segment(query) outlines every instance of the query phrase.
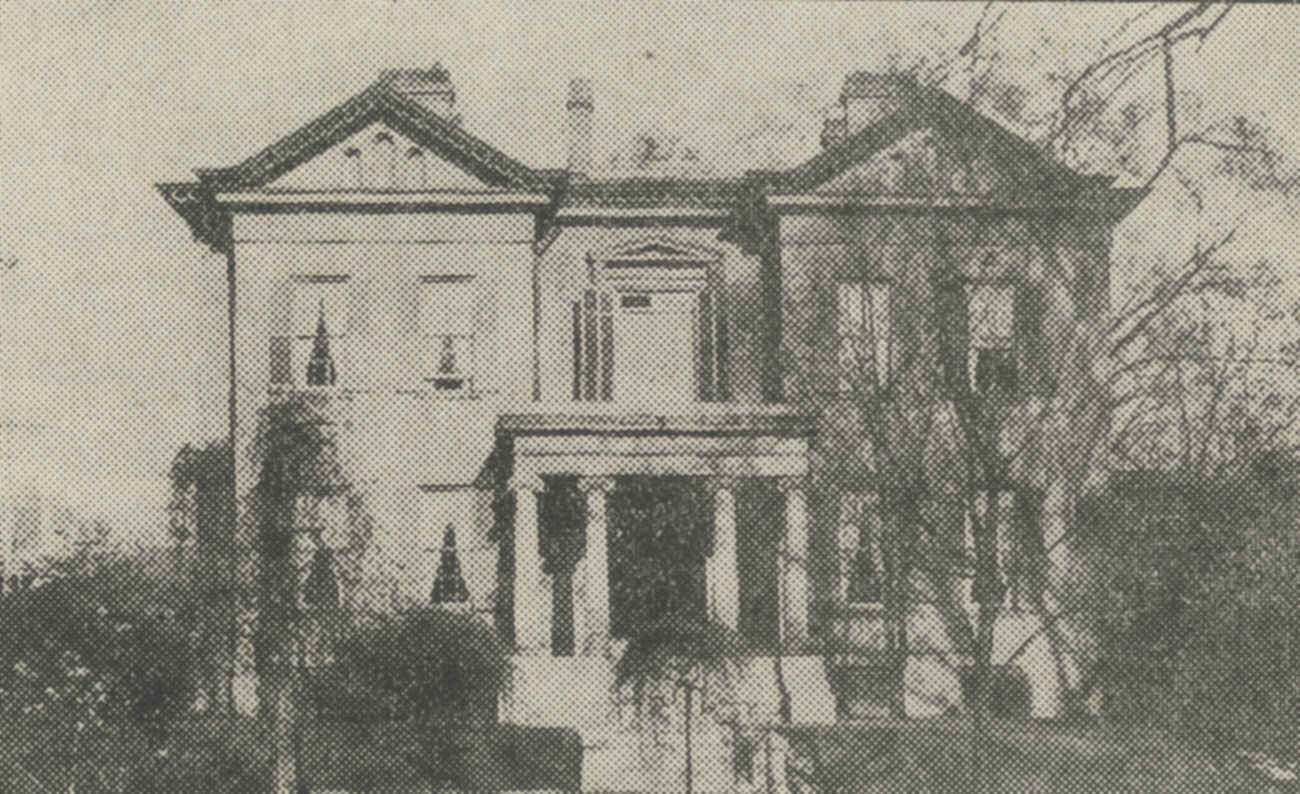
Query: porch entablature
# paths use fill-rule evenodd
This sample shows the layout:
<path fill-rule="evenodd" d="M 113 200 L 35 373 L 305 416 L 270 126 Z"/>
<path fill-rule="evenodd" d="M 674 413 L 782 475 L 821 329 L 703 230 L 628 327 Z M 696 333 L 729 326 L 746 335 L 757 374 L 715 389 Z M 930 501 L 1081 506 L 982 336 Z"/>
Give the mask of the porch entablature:
<path fill-rule="evenodd" d="M 513 468 L 515 476 L 567 475 L 588 476 L 636 476 L 802 477 L 808 473 L 808 443 L 816 428 L 815 417 L 784 406 L 693 405 L 689 410 L 676 413 L 629 412 L 626 406 L 577 406 L 566 404 L 553 410 L 539 410 L 501 415 L 497 423 L 497 436 L 513 438 Z"/>

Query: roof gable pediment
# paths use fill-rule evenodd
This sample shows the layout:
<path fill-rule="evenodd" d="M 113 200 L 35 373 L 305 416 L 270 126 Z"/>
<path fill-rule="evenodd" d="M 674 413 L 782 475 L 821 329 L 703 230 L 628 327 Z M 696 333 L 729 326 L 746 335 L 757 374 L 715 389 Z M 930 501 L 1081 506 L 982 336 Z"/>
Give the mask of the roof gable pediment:
<path fill-rule="evenodd" d="M 398 190 L 485 190 L 492 186 L 462 167 L 436 154 L 380 122 L 375 122 L 265 184 L 266 189 L 292 191 L 317 191 L 343 189 Z"/>
<path fill-rule="evenodd" d="M 1091 177 L 1066 168 L 1041 149 L 943 91 L 918 87 L 903 107 L 795 167 L 775 174 L 774 183 L 781 193 L 1014 195 L 1029 192 L 1051 193 L 1110 183 L 1109 177 Z"/>
<path fill-rule="evenodd" d="M 461 187 L 536 189 L 547 182 L 543 174 L 522 164 L 462 128 L 457 120 L 445 118 L 414 99 L 402 95 L 385 81 L 381 81 L 237 165 L 228 168 L 196 170 L 203 185 L 216 190 L 260 188 L 300 189 L 299 182 L 309 185 L 344 177 L 330 155 L 336 152 L 344 157 L 349 148 L 361 149 L 362 155 L 377 142 L 374 137 L 383 132 L 392 138 L 394 149 L 404 146 L 403 156 L 418 147 L 438 175 Z"/>

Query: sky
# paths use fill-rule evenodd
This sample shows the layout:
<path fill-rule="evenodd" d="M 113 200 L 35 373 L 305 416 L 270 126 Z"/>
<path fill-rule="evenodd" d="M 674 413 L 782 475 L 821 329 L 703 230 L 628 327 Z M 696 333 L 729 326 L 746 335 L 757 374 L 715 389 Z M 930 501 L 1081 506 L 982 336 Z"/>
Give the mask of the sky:
<path fill-rule="evenodd" d="M 84 502 L 115 499 L 106 483 L 148 482 L 162 478 L 178 445 L 224 434 L 224 260 L 193 241 L 185 225 L 155 193 L 153 182 L 191 179 L 193 168 L 237 163 L 369 85 L 382 69 L 442 64 L 450 70 L 465 127 L 533 167 L 563 164 L 563 106 L 568 79 L 584 75 L 594 81 L 596 156 L 609 157 L 640 131 L 661 130 L 699 148 L 718 173 L 799 162 L 817 151 L 822 119 L 850 70 L 885 68 L 890 53 L 921 54 L 953 49 L 969 35 L 983 4 L 630 3 L 609 5 L 358 2 L 311 3 L 169 2 L 22 3 L 0 2 L 0 297 L 0 357 L 4 370 L 0 419 L 40 427 L 40 463 L 31 474 L 54 486 L 78 489 Z M 1294 158 L 1300 123 L 1293 92 L 1300 83 L 1300 8 L 1238 7 L 1204 47 L 1179 52 L 1179 79 L 1202 94 L 1206 118 L 1240 114 L 1264 121 Z M 1083 63 L 1133 7 L 1032 4 L 1008 9 L 999 31 L 1026 44 L 1006 51 L 1030 69 L 1050 68 L 1026 50 L 1050 31 L 1052 55 L 1062 63 Z M 1262 233 L 1279 251 L 1294 250 L 1274 219 Z M 1127 30 L 1132 35 L 1171 12 L 1163 8 Z"/>

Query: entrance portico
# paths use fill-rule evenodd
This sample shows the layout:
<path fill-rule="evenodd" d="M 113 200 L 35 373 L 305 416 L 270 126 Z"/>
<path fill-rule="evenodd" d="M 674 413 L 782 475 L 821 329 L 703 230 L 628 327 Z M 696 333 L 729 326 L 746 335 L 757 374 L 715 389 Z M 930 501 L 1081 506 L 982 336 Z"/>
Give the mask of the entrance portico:
<path fill-rule="evenodd" d="M 784 531 L 776 551 L 782 647 L 796 649 L 806 637 L 808 608 L 807 559 L 808 533 L 805 487 L 808 442 L 815 426 L 810 418 L 779 406 L 693 405 L 679 414 L 628 414 L 625 407 L 568 405 L 557 411 L 507 414 L 498 418 L 497 433 L 510 450 L 513 472 L 508 484 L 515 498 L 514 531 L 515 580 L 513 589 L 515 638 L 521 656 L 552 656 L 553 581 L 543 561 L 539 500 L 550 482 L 576 478 L 585 547 L 572 572 L 573 652 L 580 656 L 608 656 L 611 631 L 610 495 L 630 478 L 688 478 L 708 490 L 714 536 L 704 561 L 704 599 L 709 619 L 738 630 L 742 606 L 738 553 L 737 492 L 747 478 L 774 480 L 785 497 Z"/>

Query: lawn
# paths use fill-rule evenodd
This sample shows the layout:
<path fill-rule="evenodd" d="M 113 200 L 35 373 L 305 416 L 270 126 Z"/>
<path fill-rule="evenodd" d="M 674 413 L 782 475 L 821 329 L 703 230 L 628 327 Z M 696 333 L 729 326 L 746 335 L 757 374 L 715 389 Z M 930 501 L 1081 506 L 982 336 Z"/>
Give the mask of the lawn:
<path fill-rule="evenodd" d="M 263 794 L 270 780 L 271 744 L 267 725 L 255 720 L 203 718 L 172 725 L 165 738 L 149 738 L 135 730 L 110 731 L 87 745 L 81 758 L 96 765 L 99 781 L 84 768 L 72 776 L 36 725 L 9 724 L 0 743 L 0 790 L 17 794 L 64 794 L 75 781 L 77 793 L 202 791 L 206 794 Z M 991 792 L 1170 792 L 1283 792 L 1226 758 L 1212 758 L 1166 738 L 1102 727 L 1056 723 L 999 721 L 991 724 Z M 777 726 L 790 738 L 794 781 L 802 774 L 818 782 L 821 792 L 932 792 L 969 791 L 969 722 L 961 717 L 934 720 L 861 722 L 832 726 Z M 413 792 L 428 790 L 416 768 L 425 751 L 410 731 L 399 725 L 352 725 L 326 721 L 309 727 L 304 738 L 304 772 L 314 791 Z M 505 726 L 493 732 L 466 756 L 473 790 L 540 789 L 575 792 L 580 784 L 581 746 L 575 733 Z"/>
<path fill-rule="evenodd" d="M 1124 731 L 1119 728 L 1051 722 L 995 721 L 990 724 L 990 791 L 1011 793 L 1088 791 L 1093 792 L 1265 792 L 1271 790 L 1260 778 L 1240 768 L 1230 757 L 1217 758 L 1165 737 Z M 884 720 L 833 727 L 797 726 L 788 730 L 795 765 L 824 791 L 863 792 L 970 791 L 970 721 L 964 717 L 929 720 L 897 721 Z"/>

